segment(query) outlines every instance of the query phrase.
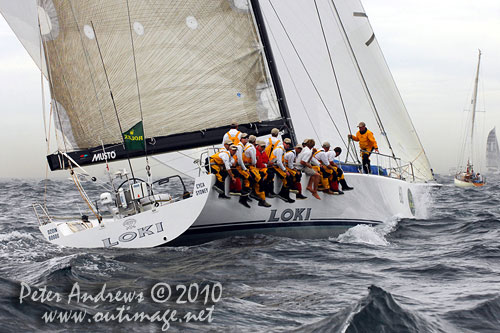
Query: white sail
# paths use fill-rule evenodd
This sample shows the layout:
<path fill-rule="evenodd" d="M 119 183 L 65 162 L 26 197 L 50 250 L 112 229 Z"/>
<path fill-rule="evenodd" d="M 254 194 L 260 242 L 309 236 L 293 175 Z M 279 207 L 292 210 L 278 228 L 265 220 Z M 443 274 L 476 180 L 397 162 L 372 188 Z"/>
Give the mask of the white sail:
<path fill-rule="evenodd" d="M 496 128 L 494 128 L 488 133 L 486 152 L 486 166 L 490 172 L 496 172 L 500 171 L 500 151 L 496 134 Z"/>
<path fill-rule="evenodd" d="M 227 0 L 197 1 L 128 1 L 124 0 L 86 1 L 39 0 L 41 22 L 46 21 L 42 33 L 48 61 L 56 116 L 55 122 L 65 141 L 60 143 L 60 150 L 71 151 L 121 142 L 121 133 L 142 119 L 146 138 L 198 131 L 229 125 L 233 119 L 241 123 L 253 123 L 281 118 L 275 96 L 265 66 L 258 35 L 254 27 L 252 16 L 247 5 Z M 110 88 L 115 102 L 110 98 Z"/>
<path fill-rule="evenodd" d="M 38 11 L 37 0 L 18 0 L 14 1 L 10 0 L 0 0 L 0 12 L 32 58 L 36 64 L 44 73 L 46 76 L 46 65 L 41 46 L 39 25 L 38 24 Z"/>
<path fill-rule="evenodd" d="M 363 120 L 374 133 L 381 151 L 388 155 L 392 154 L 388 144 L 389 141 L 395 156 L 413 164 L 413 170 L 417 178 L 422 181 L 433 179 L 429 163 L 378 44 L 361 3 L 356 0 L 324 0 L 312 1 L 260 0 L 270 31 L 273 48 L 280 72 L 297 136 L 301 138 L 313 136 L 320 141 L 328 140 L 335 145 L 346 147 L 348 133 L 357 131 L 356 125 Z"/>

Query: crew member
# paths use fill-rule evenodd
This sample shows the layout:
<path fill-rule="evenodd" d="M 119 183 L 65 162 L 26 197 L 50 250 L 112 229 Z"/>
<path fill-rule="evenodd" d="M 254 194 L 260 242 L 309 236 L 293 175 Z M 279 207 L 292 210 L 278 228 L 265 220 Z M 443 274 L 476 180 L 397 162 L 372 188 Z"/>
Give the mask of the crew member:
<path fill-rule="evenodd" d="M 230 130 L 224 135 L 223 139 L 223 143 L 227 141 L 228 139 L 232 141 L 232 144 L 237 145 L 240 141 L 242 133 L 238 130 L 238 124 L 236 121 L 232 121 L 231 125 L 230 126 Z"/>
<path fill-rule="evenodd" d="M 281 141 L 278 137 L 279 133 L 279 129 L 277 128 L 273 128 L 271 131 L 271 137 L 268 138 L 268 140 L 266 140 L 266 147 L 265 151 L 269 159 L 270 159 L 271 154 L 274 149 L 277 145 L 281 143 Z"/>
<path fill-rule="evenodd" d="M 267 176 L 268 170 L 267 166 L 269 162 L 267 155 L 265 153 L 265 149 L 266 145 L 265 141 L 259 140 L 257 141 L 256 142 L 256 153 L 257 163 L 256 165 L 259 170 L 259 172 L 261 176 L 260 186 L 260 190 L 266 191 L 267 187 Z M 265 194 L 267 196 L 268 196 L 266 192 Z"/>
<path fill-rule="evenodd" d="M 236 156 L 235 173 L 234 171 L 235 176 L 240 177 L 242 180 L 243 185 L 243 189 L 241 194 L 233 193 L 236 195 L 248 195 L 250 191 L 250 174 L 243 157 L 244 153 L 244 149 L 248 142 L 248 134 L 242 133 L 240 141 L 236 146 L 237 148 Z"/>
<path fill-rule="evenodd" d="M 225 194 L 225 187 L 224 185 L 225 179 L 228 174 L 234 183 L 235 178 L 231 170 L 232 164 L 232 157 L 236 152 L 236 150 L 230 152 L 229 149 L 232 144 L 231 140 L 226 140 L 224 143 L 224 147 L 219 150 L 216 154 L 210 156 L 210 166 L 209 170 L 216 176 L 216 182 L 213 188 L 219 193 L 219 197 L 224 198 L 228 198 Z"/>
<path fill-rule="evenodd" d="M 310 176 L 309 182 L 306 188 L 316 199 L 321 200 L 317 192 L 318 185 L 320 180 L 320 175 L 317 171 L 313 169 L 314 160 L 312 160 L 313 148 L 316 142 L 312 139 L 308 139 L 304 142 L 305 146 L 302 151 L 297 158 L 296 163 L 297 167 L 302 173 Z"/>
<path fill-rule="evenodd" d="M 353 187 L 348 186 L 344 176 L 344 173 L 340 166 L 335 163 L 335 159 L 341 154 L 342 150 L 340 147 L 335 147 L 332 151 L 328 151 L 327 154 L 329 161 L 331 161 L 332 165 L 333 165 L 336 172 L 337 173 L 338 181 L 341 185 L 342 189 L 342 191 L 346 191 L 353 190 Z"/>
<path fill-rule="evenodd" d="M 268 207 L 272 206 L 264 199 L 266 199 L 264 191 L 261 190 L 262 176 L 258 167 L 257 166 L 257 150 L 255 146 L 256 144 L 256 138 L 254 135 L 250 135 L 248 139 L 248 143 L 245 145 L 243 153 L 243 159 L 245 163 L 248 167 L 253 186 L 253 192 L 250 193 L 250 196 L 258 201 L 258 206 Z"/>
<path fill-rule="evenodd" d="M 366 128 L 365 122 L 360 122 L 358 126 L 359 130 L 356 135 L 349 134 L 348 138 L 359 142 L 359 147 L 361 152 L 362 164 L 364 173 L 368 174 L 371 173 L 371 167 L 369 158 L 372 152 L 372 151 L 379 152 L 377 143 L 372 132 Z"/>
<path fill-rule="evenodd" d="M 283 144 L 278 143 L 272 151 L 270 156 L 269 163 L 273 168 L 277 176 L 282 179 L 282 187 L 280 191 L 277 196 L 286 202 L 291 203 L 295 202 L 295 200 L 291 199 L 289 195 L 289 183 L 291 183 L 291 176 L 289 172 L 286 168 L 284 164 L 284 160 L 285 150 L 290 146 L 291 142 L 289 138 L 283 139 Z M 269 181 L 272 185 L 274 187 L 273 181 Z"/>
<path fill-rule="evenodd" d="M 330 145 L 328 142 L 323 142 L 322 148 L 313 153 L 313 159 L 316 159 L 320 165 L 320 172 L 322 188 L 323 191 L 328 194 L 343 194 L 338 189 L 338 184 L 336 178 L 336 174 L 332 166 L 329 161 L 326 153 L 325 148 L 329 149 Z M 332 184 L 332 189 L 330 189 L 330 184 Z M 334 188 L 336 184 L 336 189 Z"/>
<path fill-rule="evenodd" d="M 297 158 L 297 155 L 301 153 L 302 149 L 302 145 L 298 145 L 291 149 L 287 152 L 284 157 L 285 161 L 285 166 L 291 175 L 292 177 L 292 186 L 290 186 L 290 192 L 296 193 L 296 199 L 302 200 L 307 198 L 302 193 L 301 180 L 302 174 L 296 167 L 295 162 Z"/>

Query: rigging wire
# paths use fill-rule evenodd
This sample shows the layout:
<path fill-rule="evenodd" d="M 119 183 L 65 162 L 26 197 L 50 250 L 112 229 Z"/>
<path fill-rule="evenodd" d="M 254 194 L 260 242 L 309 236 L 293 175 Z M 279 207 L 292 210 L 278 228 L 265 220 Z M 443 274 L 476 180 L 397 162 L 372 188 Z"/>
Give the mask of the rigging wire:
<path fill-rule="evenodd" d="M 117 110 L 116 105 L 112 91 L 107 73 L 101 51 L 98 41 L 97 36 L 93 22 L 91 21 L 91 25 L 93 30 L 97 46 L 105 75 L 110 94 L 110 95 L 113 105 L 116 117 L 120 130 L 124 149 L 126 153 L 129 166 L 131 170 L 132 177 L 134 178 L 134 182 L 135 182 L 135 178 L 134 173 L 131 162 L 129 153 L 125 145 L 125 140 L 123 136 L 123 131 Z"/>
<path fill-rule="evenodd" d="M 129 26 L 130 35 L 132 50 L 133 59 L 137 90 L 139 106 L 140 113 L 143 130 L 143 137 L 146 165 L 146 170 L 149 179 L 151 175 L 148 155 L 146 137 L 146 133 L 144 127 L 144 122 L 140 90 L 139 82 L 138 78 L 137 67 L 135 51 L 134 42 L 132 31 L 132 25 L 131 21 L 130 12 L 129 1 L 127 0 L 127 10 Z"/>
<path fill-rule="evenodd" d="M 340 27 L 349 50 L 351 51 L 351 55 L 355 65 L 358 70 L 359 75 L 363 84 L 364 89 L 369 101 L 373 111 L 374 111 L 376 121 L 386 140 L 389 148 L 392 154 L 393 158 L 396 158 L 392 147 L 379 115 L 378 111 L 367 84 L 360 66 L 353 48 L 342 21 L 339 13 L 335 4 L 333 0 L 329 2 L 334 14 L 337 18 L 339 26 Z"/>
<path fill-rule="evenodd" d="M 289 76 L 290 77 L 295 90 L 303 108 L 304 112 L 306 115 L 309 121 L 318 141 L 320 141 L 320 137 L 316 130 L 316 129 L 307 109 L 300 93 L 294 80 L 288 65 L 279 46 L 277 42 L 276 42 L 277 48 L 279 54 L 282 59 Z M 271 35 L 274 40 L 277 41 L 277 40 L 271 28 L 270 33 Z M 265 15 L 263 15 L 267 25 L 269 26 L 270 25 Z"/>
<path fill-rule="evenodd" d="M 284 25 L 273 4 L 271 0 L 269 0 L 269 4 L 270 4 L 280 24 L 295 52 L 304 69 L 320 100 L 335 128 L 339 136 L 345 147 L 347 147 L 346 143 L 329 110 L 313 79 L 311 75 L 307 69 L 303 60 L 298 51 L 289 34 L 286 30 Z"/>
<path fill-rule="evenodd" d="M 77 188 L 83 200 L 87 203 L 88 207 L 90 210 L 94 215 L 100 224 L 102 221 L 102 217 L 97 213 L 95 208 L 88 197 L 81 184 L 77 176 L 76 178 L 75 173 L 71 164 L 71 162 L 69 162 L 70 166 L 70 173 Z"/>
<path fill-rule="evenodd" d="M 332 56 L 326 35 L 321 17 L 317 3 L 317 0 L 314 0 L 316 10 L 320 25 L 322 32 L 323 37 L 329 58 L 330 63 L 337 88 L 342 107 L 346 119 L 347 127 L 348 125 L 349 134 L 351 134 L 350 129 L 350 124 L 345 105 L 342 93 L 340 87 L 337 75 L 333 61 Z M 356 149 L 354 145 L 354 154 L 353 161 L 360 162 L 358 157 Z M 350 153 L 349 147 L 347 147 L 347 157 Z"/>

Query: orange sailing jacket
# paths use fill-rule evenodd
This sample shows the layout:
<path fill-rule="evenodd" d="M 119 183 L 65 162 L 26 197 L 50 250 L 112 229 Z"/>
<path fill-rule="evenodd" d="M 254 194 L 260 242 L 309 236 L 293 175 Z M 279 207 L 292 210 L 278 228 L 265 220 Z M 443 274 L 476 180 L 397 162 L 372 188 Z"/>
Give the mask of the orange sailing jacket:
<path fill-rule="evenodd" d="M 355 141 L 359 141 L 359 145 L 360 149 L 369 151 L 369 153 L 373 149 L 378 149 L 378 146 L 373 134 L 370 130 L 367 129 L 365 133 L 363 135 L 359 130 L 356 135 L 352 135 L 352 139 Z"/>

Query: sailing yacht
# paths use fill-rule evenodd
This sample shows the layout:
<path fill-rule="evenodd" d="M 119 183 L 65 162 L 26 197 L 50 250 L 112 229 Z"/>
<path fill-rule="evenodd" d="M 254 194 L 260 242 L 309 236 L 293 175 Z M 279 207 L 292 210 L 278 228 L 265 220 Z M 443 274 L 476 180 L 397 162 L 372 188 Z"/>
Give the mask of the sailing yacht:
<path fill-rule="evenodd" d="M 197 243 L 223 237 L 253 233 L 266 233 L 279 236 L 314 238 L 335 236 L 356 225 L 377 225 L 394 217 L 411 218 L 417 213 L 419 184 L 434 181 L 430 165 L 385 61 L 364 9 L 358 0 L 250 0 L 180 0 L 158 1 L 108 0 L 71 1 L 63 0 L 1 2 L 2 13 L 39 66 L 50 87 L 51 99 L 50 117 L 59 148 L 46 157 L 51 170 L 68 170 L 89 211 L 77 219 L 64 221 L 54 218 L 43 203 L 33 205 L 42 234 L 50 243 L 75 247 L 120 247 L 135 248 Z M 270 209 L 252 204 L 251 210 L 238 204 L 238 198 L 220 199 L 213 187 L 216 178 L 205 170 L 204 160 L 219 149 L 223 136 L 233 121 L 240 123 L 238 130 L 264 138 L 276 127 L 282 138 L 290 138 L 295 146 L 307 137 L 341 146 L 344 152 L 338 162 L 353 190 L 341 195 L 320 194 L 320 200 L 312 197 L 292 203 L 269 197 Z M 380 153 L 372 153 L 372 174 L 361 174 L 359 150 L 348 138 L 360 121 L 364 121 L 377 138 Z M 182 195 L 172 196 L 168 186 L 172 177 L 156 177 L 149 157 L 154 157 L 179 171 L 181 180 L 192 176 L 192 187 L 183 185 Z M 143 161 L 145 177 L 131 167 L 101 176 L 92 175 L 85 168 L 90 165 L 105 165 L 109 171 L 115 161 L 134 159 Z M 108 188 L 99 198 L 89 198 L 77 175 L 88 175 Z M 301 183 L 306 188 L 308 176 L 304 175 Z M 282 186 L 277 179 L 275 193 Z"/>
<path fill-rule="evenodd" d="M 490 174 L 496 174 L 500 173 L 500 151 L 496 134 L 496 128 L 494 127 L 488 134 L 486 150 L 486 166 Z"/>
<path fill-rule="evenodd" d="M 457 171 L 454 178 L 454 184 L 458 187 L 481 187 L 486 183 L 485 178 L 478 172 L 476 173 L 474 162 L 478 158 L 475 155 L 474 143 L 476 134 L 476 115 L 477 97 L 481 56 L 481 52 L 479 49 L 478 54 L 478 60 L 473 93 L 471 103 L 470 120 L 468 120 L 467 132 L 465 138 L 459 167 L 457 167 Z"/>

